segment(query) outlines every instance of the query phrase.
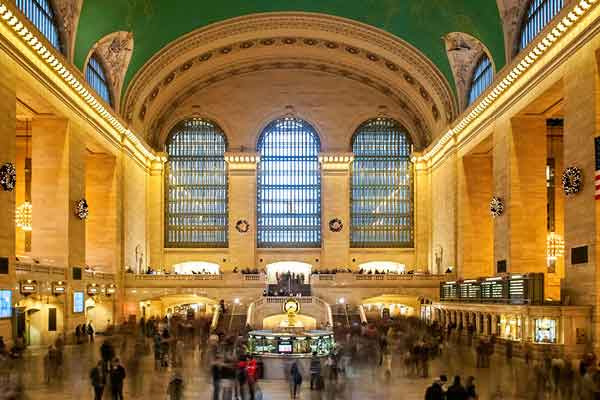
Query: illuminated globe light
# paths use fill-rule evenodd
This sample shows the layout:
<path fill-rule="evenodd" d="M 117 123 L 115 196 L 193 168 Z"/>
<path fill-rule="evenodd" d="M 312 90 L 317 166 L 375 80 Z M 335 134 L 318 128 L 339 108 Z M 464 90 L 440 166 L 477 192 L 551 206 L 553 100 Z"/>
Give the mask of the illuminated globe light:
<path fill-rule="evenodd" d="M 26 201 L 20 205 L 16 209 L 16 217 L 15 215 L 16 226 L 25 231 L 32 231 L 32 204 Z"/>
<path fill-rule="evenodd" d="M 564 254 L 564 241 L 561 236 L 553 232 L 549 232 L 547 238 L 547 257 L 549 262 L 554 261 L 559 257 Z"/>

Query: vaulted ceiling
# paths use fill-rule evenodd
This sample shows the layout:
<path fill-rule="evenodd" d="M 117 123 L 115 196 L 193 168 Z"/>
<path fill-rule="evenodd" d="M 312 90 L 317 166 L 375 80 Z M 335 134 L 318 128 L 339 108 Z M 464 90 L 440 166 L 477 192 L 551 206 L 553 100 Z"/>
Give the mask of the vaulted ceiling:
<path fill-rule="evenodd" d="M 480 40 L 489 49 L 498 71 L 505 63 L 502 23 L 495 0 L 224 0 L 218 1 L 190 0 L 84 0 L 78 27 L 74 58 L 76 64 L 82 68 L 90 50 L 96 42 L 111 33 L 118 31 L 132 32 L 134 42 L 132 58 L 125 76 L 124 91 L 138 71 L 161 49 L 181 36 L 214 23 L 236 17 L 257 13 L 288 11 L 318 13 L 341 17 L 371 25 L 398 37 L 420 50 L 439 70 L 450 83 L 454 81 L 448 61 L 443 36 L 451 32 L 465 32 Z"/>

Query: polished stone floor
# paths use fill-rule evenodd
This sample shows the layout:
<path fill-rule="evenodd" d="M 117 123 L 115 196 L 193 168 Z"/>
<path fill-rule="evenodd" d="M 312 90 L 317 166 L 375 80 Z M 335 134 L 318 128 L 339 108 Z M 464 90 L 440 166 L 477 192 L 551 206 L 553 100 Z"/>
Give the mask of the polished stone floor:
<path fill-rule="evenodd" d="M 27 398 L 48 400 L 61 399 L 93 399 L 92 391 L 89 381 L 89 371 L 99 357 L 98 347 L 104 338 L 99 337 L 94 345 L 66 346 L 65 351 L 64 370 L 48 385 L 44 381 L 43 355 L 45 350 L 30 349 L 18 367 Z M 517 360 L 509 367 L 501 357 L 493 358 L 489 369 L 474 369 L 474 356 L 470 349 L 456 347 L 431 364 L 431 375 L 447 374 L 450 378 L 457 373 L 464 377 L 471 375 L 475 376 L 480 399 L 522 399 L 534 397 L 524 396 L 533 386 L 531 372 Z M 389 382 L 384 379 L 382 371 L 378 367 L 355 366 L 352 373 L 335 391 L 319 393 L 309 390 L 308 377 L 303 384 L 300 399 L 401 399 L 410 400 L 423 399 L 425 390 L 433 378 L 406 378 L 398 367 Z M 152 354 L 144 355 L 135 362 L 132 340 L 128 340 L 126 345 L 117 345 L 116 352 L 123 361 L 128 373 L 124 393 L 125 399 L 167 399 L 166 389 L 173 370 L 155 371 Z M 184 362 L 184 366 L 180 369 L 185 381 L 185 399 L 212 399 L 212 388 L 207 368 L 202 362 L 198 351 L 189 347 Z M 290 399 L 289 390 L 285 381 L 263 381 L 258 382 L 265 400 Z M 110 399 L 110 394 L 105 392 L 104 399 Z"/>

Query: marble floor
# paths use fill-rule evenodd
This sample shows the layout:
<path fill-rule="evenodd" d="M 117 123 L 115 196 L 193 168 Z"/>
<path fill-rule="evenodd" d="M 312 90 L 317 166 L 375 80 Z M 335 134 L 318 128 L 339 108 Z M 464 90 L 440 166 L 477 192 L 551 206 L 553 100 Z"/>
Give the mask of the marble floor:
<path fill-rule="evenodd" d="M 61 399 L 68 400 L 75 399 L 80 400 L 93 398 L 88 376 L 90 369 L 99 358 L 99 346 L 103 339 L 98 337 L 97 343 L 65 347 L 64 367 L 51 384 L 44 383 L 43 349 L 30 349 L 25 357 L 14 369 L 18 371 L 13 377 L 20 377 L 27 398 L 48 400 Z M 458 374 L 464 377 L 471 375 L 476 376 L 476 384 L 481 400 L 492 399 L 525 399 L 533 384 L 530 372 L 515 359 L 510 367 L 499 357 L 493 358 L 489 369 L 475 369 L 474 356 L 470 349 L 454 347 L 439 359 L 432 362 L 431 371 L 432 377 L 443 373 L 451 377 Z M 309 390 L 309 380 L 306 376 L 300 395 L 300 400 L 315 399 L 388 399 L 423 400 L 426 387 L 431 383 L 432 378 L 406 378 L 398 369 L 389 381 L 385 380 L 381 371 L 378 367 L 353 366 L 353 371 L 335 391 L 321 393 Z M 128 340 L 126 345 L 116 345 L 116 351 L 127 370 L 127 375 L 124 393 L 125 399 L 167 399 L 166 388 L 174 370 L 155 371 L 153 356 L 149 354 L 137 358 L 133 357 L 133 340 Z M 185 382 L 185 399 L 212 399 L 212 387 L 208 370 L 201 360 L 199 352 L 190 348 L 187 352 L 181 372 Z M 263 399 L 268 400 L 290 399 L 289 390 L 285 381 L 259 381 Z M 0 391 L 0 399 L 7 398 L 4 392 Z M 110 399 L 110 394 L 105 392 L 104 399 Z"/>

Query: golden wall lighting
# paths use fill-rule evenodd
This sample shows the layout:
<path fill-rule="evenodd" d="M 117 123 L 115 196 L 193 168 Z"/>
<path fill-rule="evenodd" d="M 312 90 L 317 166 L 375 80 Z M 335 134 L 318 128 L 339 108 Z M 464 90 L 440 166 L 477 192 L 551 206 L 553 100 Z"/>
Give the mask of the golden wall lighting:
<path fill-rule="evenodd" d="M 15 218 L 16 226 L 25 231 L 32 231 L 32 204 L 26 201 L 20 205 L 16 209 L 16 213 Z"/>

